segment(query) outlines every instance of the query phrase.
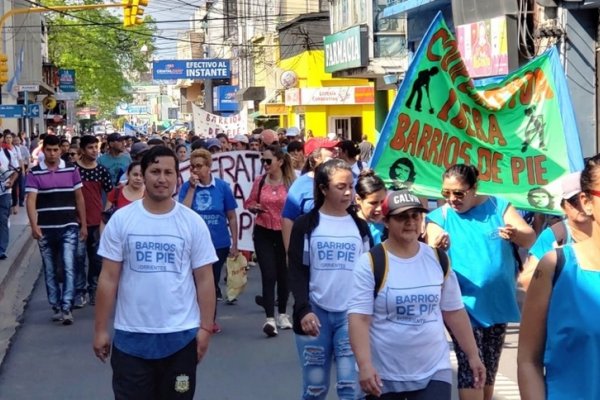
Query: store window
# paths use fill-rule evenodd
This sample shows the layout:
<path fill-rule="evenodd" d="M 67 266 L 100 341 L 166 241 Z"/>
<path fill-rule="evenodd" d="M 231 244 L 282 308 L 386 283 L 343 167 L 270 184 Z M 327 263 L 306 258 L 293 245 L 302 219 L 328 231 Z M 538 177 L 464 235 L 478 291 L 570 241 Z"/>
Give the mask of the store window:
<path fill-rule="evenodd" d="M 347 140 L 351 140 L 356 142 L 360 142 L 362 137 L 362 117 L 331 117 L 329 122 L 329 126 L 328 133 L 335 133 L 340 139 Z"/>

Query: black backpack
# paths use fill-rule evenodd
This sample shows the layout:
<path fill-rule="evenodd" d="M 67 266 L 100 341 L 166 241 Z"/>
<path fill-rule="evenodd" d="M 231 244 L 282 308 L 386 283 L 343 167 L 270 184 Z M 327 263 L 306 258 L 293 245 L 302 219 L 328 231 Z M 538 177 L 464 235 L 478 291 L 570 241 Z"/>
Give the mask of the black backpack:
<path fill-rule="evenodd" d="M 371 265 L 374 276 L 375 283 L 374 288 L 374 298 L 376 298 L 387 276 L 388 268 L 388 261 L 387 254 L 383 245 L 381 243 L 369 249 L 369 255 L 371 259 Z M 437 257 L 445 278 L 447 276 L 449 269 L 449 259 L 446 253 L 441 249 L 432 247 Z"/>

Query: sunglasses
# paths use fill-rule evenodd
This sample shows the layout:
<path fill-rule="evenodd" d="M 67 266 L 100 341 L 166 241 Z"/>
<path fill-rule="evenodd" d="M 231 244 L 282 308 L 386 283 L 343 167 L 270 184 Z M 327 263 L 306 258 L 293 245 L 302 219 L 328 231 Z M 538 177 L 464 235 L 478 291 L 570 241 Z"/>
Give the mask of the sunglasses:
<path fill-rule="evenodd" d="M 271 159 L 264 158 L 262 159 L 261 160 L 262 163 L 267 165 L 271 165 L 273 160 Z"/>
<path fill-rule="evenodd" d="M 75 152 L 69 152 L 68 155 L 72 157 L 77 156 L 77 153 Z"/>
<path fill-rule="evenodd" d="M 450 198 L 451 194 L 452 195 L 457 199 L 461 200 L 465 198 L 466 194 L 472 189 L 470 188 L 466 190 L 453 190 L 443 189 L 441 192 L 442 197 L 446 199 Z"/>

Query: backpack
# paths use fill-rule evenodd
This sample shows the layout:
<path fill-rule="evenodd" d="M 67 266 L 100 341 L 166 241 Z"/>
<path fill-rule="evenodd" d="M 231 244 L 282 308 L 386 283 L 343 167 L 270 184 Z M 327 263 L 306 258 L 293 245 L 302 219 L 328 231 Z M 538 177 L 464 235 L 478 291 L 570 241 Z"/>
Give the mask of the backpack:
<path fill-rule="evenodd" d="M 371 265 L 374 276 L 375 283 L 374 288 L 374 298 L 376 298 L 387 277 L 388 269 L 388 257 L 383 244 L 379 244 L 369 249 L 369 254 L 371 261 Z M 449 259 L 446 253 L 439 248 L 432 248 L 436 255 L 444 276 L 444 279 L 447 275 L 449 270 Z"/>

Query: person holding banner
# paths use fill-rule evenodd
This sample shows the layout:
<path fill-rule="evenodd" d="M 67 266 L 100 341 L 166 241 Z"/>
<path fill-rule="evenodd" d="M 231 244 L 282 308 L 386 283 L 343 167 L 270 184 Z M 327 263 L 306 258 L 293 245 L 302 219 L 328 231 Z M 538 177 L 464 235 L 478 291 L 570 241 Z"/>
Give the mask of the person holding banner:
<path fill-rule="evenodd" d="M 516 281 L 517 263 L 515 245 L 529 249 L 535 240 L 535 233 L 509 202 L 499 197 L 477 194 L 478 170 L 473 165 L 457 164 L 444 171 L 441 195 L 448 203 L 428 214 L 426 231 L 428 244 L 435 246 L 435 240 L 444 232 L 448 233 L 452 244 L 449 249 L 449 255 L 461 289 L 464 305 L 470 318 L 476 340 L 486 368 L 486 380 L 484 390 L 476 389 L 473 375 L 470 368 L 467 355 L 454 337 L 452 337 L 458 361 L 458 387 L 461 400 L 479 399 L 492 400 L 495 378 L 506 332 L 507 322 L 518 322 L 520 317 L 516 296 Z"/>
<path fill-rule="evenodd" d="M 590 238 L 576 243 L 569 244 L 547 253 L 538 264 L 529 288 L 523 310 L 518 351 L 518 379 L 521 398 L 527 400 L 600 399 L 600 383 L 598 376 L 600 361 L 600 325 L 597 320 L 596 311 L 600 305 L 600 154 L 588 161 L 581 175 L 581 192 L 579 198 L 583 211 L 592 220 L 593 228 Z"/>
<path fill-rule="evenodd" d="M 281 214 L 287 194 L 288 189 L 296 178 L 289 155 L 283 152 L 279 146 L 269 146 L 262 154 L 262 162 L 265 174 L 256 178 L 254 182 L 250 193 L 244 204 L 244 208 L 256 215 L 253 234 L 254 248 L 261 273 L 263 306 L 266 314 L 266 321 L 263 326 L 263 332 L 269 337 L 275 337 L 278 333 L 277 329 L 291 329 L 292 325 L 286 311 L 289 293 L 288 284 L 287 264 L 281 228 Z M 275 322 L 275 284 L 277 284 L 278 304 L 278 318 Z"/>
<path fill-rule="evenodd" d="M 294 222 L 288 253 L 290 284 L 295 301 L 294 307 L 293 326 L 303 378 L 302 400 L 323 400 L 327 397 L 331 365 L 334 357 L 337 371 L 337 396 L 343 400 L 354 400 L 357 377 L 354 356 L 349 342 L 347 313 L 353 276 L 354 264 L 361 254 L 369 250 L 372 242 L 366 222 L 357 216 L 352 205 L 353 179 L 350 166 L 342 160 L 332 159 L 319 166 L 315 172 L 314 185 L 314 208 L 308 213 L 301 216 Z"/>
<path fill-rule="evenodd" d="M 188 181 L 182 185 L 179 195 L 179 201 L 192 209 L 202 217 L 209 229 L 212 241 L 217 253 L 218 261 L 213 264 L 213 271 L 217 300 L 223 299 L 219 284 L 222 268 L 228 256 L 237 257 L 238 230 L 237 217 L 235 211 L 237 204 L 230 185 L 222 179 L 216 178 L 211 174 L 212 156 L 208 150 L 199 149 L 192 151 L 190 159 L 191 173 Z M 215 323 L 215 332 L 220 332 L 220 327 Z"/>

